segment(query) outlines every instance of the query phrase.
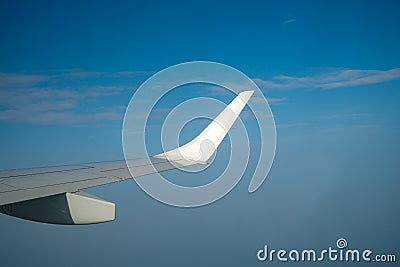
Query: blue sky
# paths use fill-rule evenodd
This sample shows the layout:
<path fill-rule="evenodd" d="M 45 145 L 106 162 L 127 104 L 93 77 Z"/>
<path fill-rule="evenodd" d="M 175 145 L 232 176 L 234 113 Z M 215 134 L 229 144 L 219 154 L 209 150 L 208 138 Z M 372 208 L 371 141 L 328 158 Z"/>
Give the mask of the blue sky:
<path fill-rule="evenodd" d="M 91 189 L 91 193 L 117 203 L 117 221 L 109 224 L 75 228 L 44 225 L 1 216 L 1 253 L 16 256 L 3 259 L 9 266 L 30 264 L 52 265 L 57 262 L 104 265 L 117 261 L 122 265 L 186 264 L 195 262 L 200 266 L 238 265 L 256 266 L 255 252 L 267 242 L 278 247 L 311 247 L 328 246 L 343 234 L 354 246 L 368 246 L 384 252 L 399 253 L 398 178 L 399 169 L 400 67 L 400 4 L 396 1 L 254 1 L 151 2 L 147 4 L 130 1 L 69 1 L 61 4 L 51 1 L 7 1 L 0 8 L 0 169 L 67 164 L 118 159 L 122 159 L 121 130 L 124 111 L 135 89 L 153 74 L 168 66 L 192 60 L 204 60 L 220 62 L 239 69 L 255 81 L 269 100 L 277 125 L 278 144 L 275 162 L 268 179 L 254 195 L 246 191 L 250 178 L 246 176 L 229 195 L 213 205 L 189 210 L 166 206 L 152 199 L 139 190 L 132 181 Z M 205 89 L 204 94 L 228 103 L 233 97 Z M 152 250 L 159 246 L 163 247 L 159 257 L 153 257 Z M 179 176 L 179 172 L 170 172 L 170 176 Z M 42 254 L 43 249 L 51 252 L 46 256 Z M 177 94 L 182 100 L 189 96 Z"/>

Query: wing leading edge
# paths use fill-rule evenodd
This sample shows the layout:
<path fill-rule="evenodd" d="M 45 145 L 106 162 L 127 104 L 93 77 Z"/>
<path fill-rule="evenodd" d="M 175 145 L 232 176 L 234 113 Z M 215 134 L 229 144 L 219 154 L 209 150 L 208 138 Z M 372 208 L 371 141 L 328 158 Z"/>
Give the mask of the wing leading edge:
<path fill-rule="evenodd" d="M 135 177 L 139 177 L 150 174 L 169 170 L 179 167 L 206 163 L 215 151 L 241 112 L 254 91 L 246 91 L 241 93 L 194 139 L 186 144 L 177 148 L 155 156 L 149 163 L 139 159 L 129 161 L 129 170 L 125 161 L 117 161 L 74 165 L 66 166 L 0 171 L 0 212 L 13 216 L 41 222 L 63 224 L 85 224 L 109 221 L 115 219 L 115 204 L 78 191 L 87 188 L 121 181 Z"/>

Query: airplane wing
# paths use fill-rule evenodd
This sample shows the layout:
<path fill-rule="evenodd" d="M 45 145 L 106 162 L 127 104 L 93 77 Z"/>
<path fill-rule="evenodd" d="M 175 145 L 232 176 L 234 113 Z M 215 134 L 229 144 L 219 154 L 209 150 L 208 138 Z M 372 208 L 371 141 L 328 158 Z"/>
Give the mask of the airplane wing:
<path fill-rule="evenodd" d="M 186 144 L 170 151 L 154 156 L 150 162 L 138 159 L 129 161 L 128 165 L 126 161 L 116 161 L 65 166 L 11 170 L 0 171 L 0 212 L 12 216 L 35 221 L 58 224 L 89 224 L 115 220 L 115 204 L 80 191 L 82 189 L 139 177 L 150 174 L 169 170 L 179 167 L 206 163 L 215 151 L 239 115 L 254 91 L 246 91 L 241 93 L 194 139 Z"/>

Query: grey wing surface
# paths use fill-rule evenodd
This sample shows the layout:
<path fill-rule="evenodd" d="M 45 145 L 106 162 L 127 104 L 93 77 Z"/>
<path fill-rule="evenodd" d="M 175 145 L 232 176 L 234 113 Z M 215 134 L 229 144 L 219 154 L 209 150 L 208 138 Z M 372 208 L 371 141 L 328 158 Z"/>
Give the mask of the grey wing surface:
<path fill-rule="evenodd" d="M 125 161 L 114 161 L 108 162 L 94 163 L 75 165 L 52 167 L 12 170 L 0 171 L 0 205 L 44 197 L 67 192 L 76 192 L 83 189 L 125 180 L 133 177 L 132 176 Z M 196 162 L 178 161 L 172 163 L 164 159 L 152 159 L 150 164 L 144 160 L 139 159 L 130 161 L 129 165 L 135 169 L 131 172 L 137 177 L 173 169 L 177 166 L 186 166 L 194 164 Z"/>

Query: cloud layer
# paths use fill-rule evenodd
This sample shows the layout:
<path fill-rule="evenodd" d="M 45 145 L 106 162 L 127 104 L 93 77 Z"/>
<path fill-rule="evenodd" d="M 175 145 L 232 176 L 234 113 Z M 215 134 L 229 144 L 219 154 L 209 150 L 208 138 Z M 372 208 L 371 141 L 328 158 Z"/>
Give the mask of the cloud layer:
<path fill-rule="evenodd" d="M 0 73 L 0 121 L 48 124 L 82 124 L 109 121 L 118 121 L 122 120 L 125 108 L 135 87 L 133 81 L 140 76 L 140 80 L 147 76 L 149 72 L 133 72 L 129 71 L 119 72 L 99 72 L 75 70 L 65 70 L 34 74 Z M 400 79 L 400 67 L 388 70 L 331 69 L 300 77 L 281 75 L 274 76 L 271 80 L 258 78 L 253 79 L 263 90 L 318 89 L 329 89 L 360 86 L 388 82 Z M 288 101 L 288 97 L 268 98 L 270 104 L 280 104 Z M 210 87 L 211 92 L 220 93 L 224 90 Z M 259 101 L 255 97 L 252 101 Z"/>
<path fill-rule="evenodd" d="M 387 82 L 400 79 L 400 67 L 388 70 L 370 70 L 348 69 L 332 69 L 312 75 L 300 77 L 281 75 L 276 76 L 269 80 L 258 78 L 253 79 L 259 86 L 265 89 L 275 89 L 282 90 L 297 89 L 301 88 L 306 89 L 329 89 L 347 87 L 352 87 Z"/>
<path fill-rule="evenodd" d="M 126 103 L 119 103 L 115 100 L 109 103 L 104 99 L 115 96 L 132 94 L 133 87 L 128 85 L 133 78 L 144 74 L 141 72 L 115 72 L 111 73 L 103 72 L 87 72 L 76 70 L 67 70 L 59 72 L 40 74 L 26 74 L 0 73 L 0 121 L 36 123 L 43 124 L 72 124 L 77 125 L 92 122 L 98 122 L 114 120 L 122 120 L 124 109 Z M 109 85 L 111 83 L 119 84 L 117 86 Z"/>

